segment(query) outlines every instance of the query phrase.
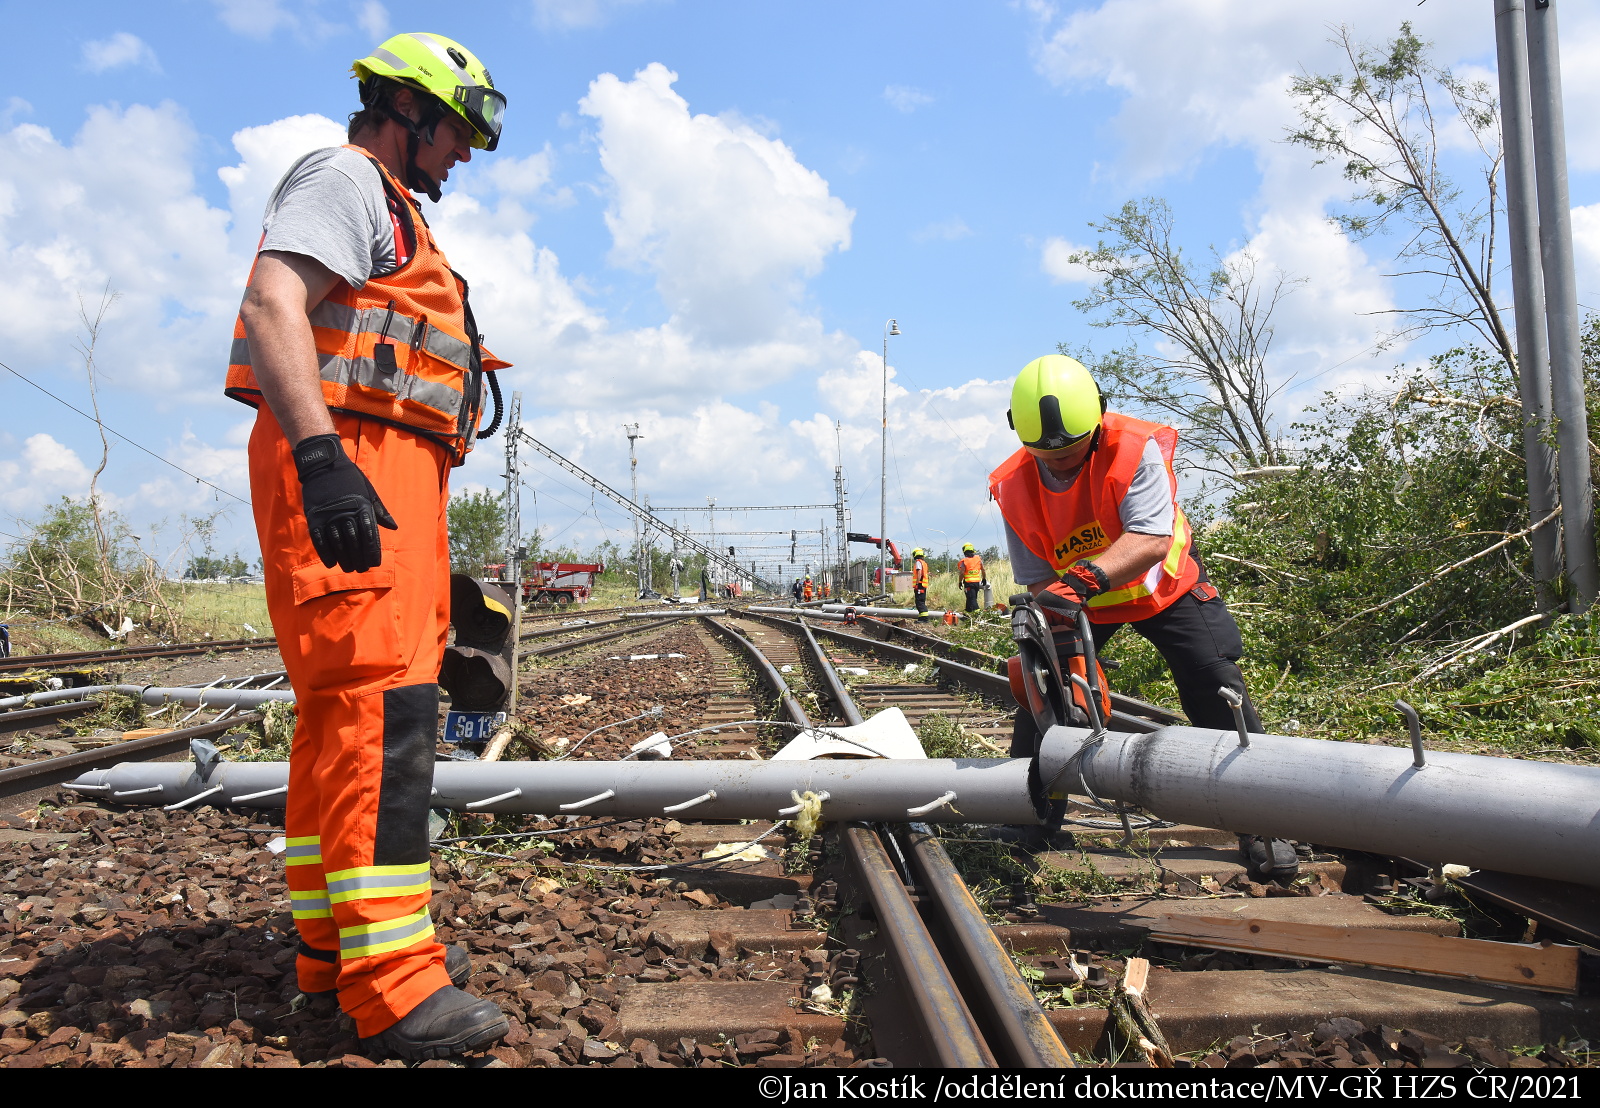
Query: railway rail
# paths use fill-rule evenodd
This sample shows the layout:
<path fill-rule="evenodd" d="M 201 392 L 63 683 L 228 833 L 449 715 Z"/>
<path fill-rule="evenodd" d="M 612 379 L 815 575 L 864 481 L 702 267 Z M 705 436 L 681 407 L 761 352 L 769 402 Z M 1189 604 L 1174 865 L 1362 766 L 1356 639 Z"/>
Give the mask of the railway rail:
<path fill-rule="evenodd" d="M 98 651 L 68 652 L 28 655 L 16 655 L 0 660 L 0 675 L 39 670 L 89 667 L 152 659 L 276 648 L 276 640 L 272 638 L 209 641 L 151 646 L 138 646 Z"/>
<path fill-rule="evenodd" d="M 810 839 L 786 823 L 635 819 L 452 816 L 440 833 L 434 871 L 439 936 L 473 953 L 473 988 L 513 1016 L 511 1039 L 467 1064 L 691 1067 L 1000 1065 L 1053 1068 L 1140 1052 L 1118 1029 L 1120 987 L 1130 948 L 1154 958 L 1149 1003 L 1172 1048 L 1202 1065 L 1423 1064 L 1427 1057 L 1510 1063 L 1504 1045 L 1544 1045 L 1522 1064 L 1559 1065 L 1588 1060 L 1571 1042 L 1599 1020 L 1592 999 L 1519 993 L 1358 968 L 1337 969 L 1152 940 L 1152 921 L 1207 909 L 1278 921 L 1312 918 L 1370 930 L 1449 935 L 1460 923 L 1418 896 L 1428 881 L 1392 860 L 1307 852 L 1297 884 L 1271 889 L 1249 880 L 1231 834 L 1142 820 L 1134 843 L 1079 797 L 1077 839 L 1030 858 L 977 831 L 921 825 L 827 825 Z M 326 1003 L 292 1004 L 292 950 L 269 812 L 119 810 L 68 799 L 0 837 L 13 852 L 13 888 L 0 892 L 0 1064 L 370 1065 Z M 651 731 L 674 736 L 674 758 L 765 758 L 804 727 L 852 727 L 882 708 L 897 707 L 923 732 L 940 715 L 966 740 L 994 752 L 1010 733 L 1010 689 L 991 657 L 882 621 L 847 627 L 746 611 L 663 616 L 527 632 L 518 739 L 508 756 L 624 758 Z M 1118 697 L 1121 726 L 1144 731 L 1174 718 L 1158 707 Z M 87 767 L 158 753 L 109 747 L 82 753 Z M 606 657 L 605 644 L 640 639 L 637 656 Z M 173 731 L 163 751 L 188 745 Z"/>

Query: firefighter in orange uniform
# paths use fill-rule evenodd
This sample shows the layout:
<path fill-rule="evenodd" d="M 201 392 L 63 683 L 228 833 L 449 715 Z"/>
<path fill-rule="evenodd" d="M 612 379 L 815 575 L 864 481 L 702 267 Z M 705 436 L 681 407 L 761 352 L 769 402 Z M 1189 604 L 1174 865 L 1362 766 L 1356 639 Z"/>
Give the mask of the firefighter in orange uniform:
<path fill-rule="evenodd" d="M 1097 650 L 1126 624 L 1154 645 L 1170 667 L 1184 711 L 1194 727 L 1233 730 L 1232 709 L 1217 691 L 1225 686 L 1243 698 L 1247 728 L 1262 731 L 1237 662 L 1244 649 L 1237 624 L 1194 554 L 1192 532 L 1178 501 L 1173 461 L 1178 439 L 1175 429 L 1106 411 L 1103 399 L 1087 368 L 1071 358 L 1051 354 L 1028 363 L 1014 383 L 1009 420 L 1023 446 L 990 475 L 990 491 L 1005 519 L 1014 579 L 1035 595 L 1050 620 L 1065 628 L 1075 624 L 1078 612 L 1087 611 Z M 1299 865 L 1290 843 L 1241 835 L 1241 845 L 1259 878 L 1292 878 Z M 1030 714 L 1019 711 L 1011 752 L 1014 757 L 1031 757 L 1039 740 Z"/>
<path fill-rule="evenodd" d="M 439 671 L 449 618 L 448 475 L 478 439 L 485 380 L 498 398 L 491 371 L 507 366 L 482 348 L 463 280 L 449 268 L 411 192 L 425 192 L 436 202 L 451 167 L 497 145 L 505 101 L 478 58 L 449 38 L 422 33 L 397 35 L 354 64 L 363 108 L 350 119 L 349 145 L 315 151 L 291 166 L 268 202 L 261 241 L 234 332 L 226 393 L 259 409 L 248 449 L 253 508 L 264 559 L 268 606 L 298 706 L 286 806 L 287 876 L 300 942 L 296 970 L 303 994 L 336 994 L 368 1047 L 417 1060 L 485 1047 L 509 1030 L 499 1008 L 460 989 L 471 970 L 465 951 L 437 942 L 429 911 L 431 880 L 427 819 L 436 745 Z"/>
<path fill-rule="evenodd" d="M 927 587 L 929 579 L 929 569 L 926 559 L 926 551 L 920 547 L 912 551 L 913 564 L 912 573 L 913 596 L 916 608 L 919 613 L 927 613 Z"/>
<path fill-rule="evenodd" d="M 966 598 L 965 611 L 970 613 L 979 610 L 980 606 L 978 599 L 979 589 L 987 585 L 986 568 L 974 545 L 969 543 L 963 545 L 963 556 L 958 562 L 958 573 Z"/>

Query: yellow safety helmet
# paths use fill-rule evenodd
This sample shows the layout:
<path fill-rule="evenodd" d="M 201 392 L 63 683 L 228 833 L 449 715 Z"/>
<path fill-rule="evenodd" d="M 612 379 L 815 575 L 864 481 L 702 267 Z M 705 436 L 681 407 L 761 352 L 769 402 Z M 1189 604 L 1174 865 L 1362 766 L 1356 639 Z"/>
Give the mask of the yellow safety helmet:
<path fill-rule="evenodd" d="M 1098 429 L 1105 406 L 1100 390 L 1087 369 L 1075 359 L 1057 354 L 1036 358 L 1025 366 L 1014 382 L 1008 420 L 1024 446 L 1033 451 L 1057 451 L 1074 445 Z"/>
<path fill-rule="evenodd" d="M 970 543 L 965 543 L 962 548 L 963 553 L 976 553 L 976 549 L 974 545 Z"/>
<path fill-rule="evenodd" d="M 922 548 L 917 548 L 912 551 L 912 557 L 915 558 L 926 557 L 926 551 Z"/>
<path fill-rule="evenodd" d="M 361 83 L 363 103 L 369 103 L 378 78 L 389 78 L 430 94 L 472 126 L 471 146 L 493 152 L 497 146 L 507 98 L 495 89 L 489 72 L 478 58 L 458 42 L 441 35 L 425 33 L 406 33 L 391 37 L 365 57 L 354 61 L 352 68 Z"/>

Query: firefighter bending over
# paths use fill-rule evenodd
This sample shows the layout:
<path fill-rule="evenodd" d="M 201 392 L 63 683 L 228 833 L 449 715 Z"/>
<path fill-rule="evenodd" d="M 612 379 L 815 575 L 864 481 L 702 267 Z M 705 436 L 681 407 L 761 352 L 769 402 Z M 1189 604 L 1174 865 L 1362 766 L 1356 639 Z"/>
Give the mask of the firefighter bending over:
<path fill-rule="evenodd" d="M 1247 727 L 1258 733 L 1262 728 L 1237 663 L 1242 653 L 1240 630 L 1194 552 L 1192 531 L 1179 504 L 1173 463 L 1178 436 L 1173 428 L 1106 411 L 1104 399 L 1087 369 L 1072 358 L 1052 354 L 1030 362 L 1015 379 L 1008 419 L 1022 447 L 990 475 L 990 490 L 1004 517 L 1014 579 L 1035 595 L 1051 622 L 1071 628 L 1080 609 L 1087 612 L 1098 651 L 1125 624 L 1154 644 L 1171 670 L 1184 711 L 1193 727 L 1233 730 L 1232 710 L 1217 691 L 1225 686 L 1243 698 Z M 1259 877 L 1293 877 L 1298 864 L 1291 844 L 1241 835 L 1241 845 Z M 1011 756 L 1032 757 L 1039 738 L 1031 714 L 1019 711 Z"/>

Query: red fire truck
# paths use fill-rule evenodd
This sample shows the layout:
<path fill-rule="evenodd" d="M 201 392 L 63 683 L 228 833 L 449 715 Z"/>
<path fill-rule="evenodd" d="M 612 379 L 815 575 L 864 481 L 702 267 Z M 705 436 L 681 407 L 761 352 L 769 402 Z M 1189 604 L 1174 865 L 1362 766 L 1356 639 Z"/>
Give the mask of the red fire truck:
<path fill-rule="evenodd" d="M 564 606 L 589 600 L 596 578 L 606 570 L 604 564 L 530 562 L 523 565 L 524 577 L 522 588 L 524 603 Z M 507 583 L 509 571 L 504 563 L 484 565 L 485 580 Z"/>

